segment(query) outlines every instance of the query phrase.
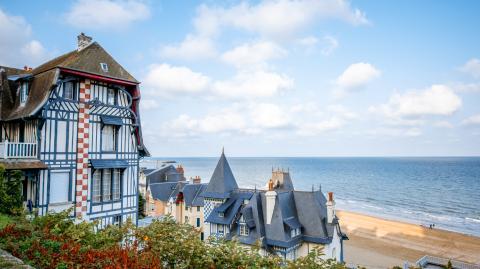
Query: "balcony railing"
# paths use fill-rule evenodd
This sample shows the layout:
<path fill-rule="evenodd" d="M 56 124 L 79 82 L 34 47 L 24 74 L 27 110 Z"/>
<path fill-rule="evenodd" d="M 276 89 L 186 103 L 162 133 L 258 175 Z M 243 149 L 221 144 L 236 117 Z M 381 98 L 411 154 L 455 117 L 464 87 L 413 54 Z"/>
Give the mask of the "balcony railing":
<path fill-rule="evenodd" d="M 37 143 L 33 143 L 13 142 L 5 141 L 0 143 L 0 158 L 5 159 L 28 159 L 37 158 Z"/>

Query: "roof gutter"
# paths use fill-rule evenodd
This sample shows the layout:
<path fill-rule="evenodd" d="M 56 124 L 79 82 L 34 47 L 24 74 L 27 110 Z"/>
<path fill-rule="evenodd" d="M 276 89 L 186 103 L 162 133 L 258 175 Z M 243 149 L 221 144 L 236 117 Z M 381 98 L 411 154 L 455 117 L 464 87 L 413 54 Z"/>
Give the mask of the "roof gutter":
<path fill-rule="evenodd" d="M 81 71 L 74 70 L 61 67 L 58 68 L 64 73 L 68 74 L 81 76 L 87 78 L 98 81 L 110 83 L 119 84 L 125 86 L 135 86 L 139 84 L 139 83 L 124 80 L 108 77 L 103 76 L 85 72 Z"/>

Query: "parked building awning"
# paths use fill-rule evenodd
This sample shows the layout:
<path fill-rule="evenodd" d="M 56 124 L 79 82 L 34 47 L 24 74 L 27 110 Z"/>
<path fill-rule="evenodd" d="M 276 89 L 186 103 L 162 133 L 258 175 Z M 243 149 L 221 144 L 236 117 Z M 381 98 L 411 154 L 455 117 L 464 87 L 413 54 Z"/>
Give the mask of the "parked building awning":
<path fill-rule="evenodd" d="M 96 169 L 115 168 L 126 168 L 128 167 L 128 163 L 126 160 L 108 159 L 91 159 L 90 162 L 93 168 Z"/>
<path fill-rule="evenodd" d="M 112 125 L 119 126 L 123 125 L 123 123 L 122 118 L 113 116 L 100 116 L 101 118 L 102 123 L 108 125 Z"/>

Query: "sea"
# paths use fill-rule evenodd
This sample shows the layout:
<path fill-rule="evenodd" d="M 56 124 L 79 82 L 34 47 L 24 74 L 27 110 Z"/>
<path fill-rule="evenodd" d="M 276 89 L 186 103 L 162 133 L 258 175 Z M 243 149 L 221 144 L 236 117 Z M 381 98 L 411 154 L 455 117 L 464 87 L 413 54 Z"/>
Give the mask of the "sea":
<path fill-rule="evenodd" d="M 228 160 L 239 187 L 264 189 L 274 169 L 282 169 L 290 172 L 295 189 L 305 191 L 321 189 L 324 193 L 334 192 L 337 208 L 389 219 L 409 222 L 426 226 L 433 224 L 435 228 L 449 230 L 471 235 L 480 236 L 480 157 L 320 157 L 316 158 L 306 157 L 229 157 Z M 148 160 L 163 160 L 174 161 L 183 165 L 186 177 L 200 176 L 203 182 L 208 182 L 219 158 L 197 157 L 199 158 L 149 158 Z"/>

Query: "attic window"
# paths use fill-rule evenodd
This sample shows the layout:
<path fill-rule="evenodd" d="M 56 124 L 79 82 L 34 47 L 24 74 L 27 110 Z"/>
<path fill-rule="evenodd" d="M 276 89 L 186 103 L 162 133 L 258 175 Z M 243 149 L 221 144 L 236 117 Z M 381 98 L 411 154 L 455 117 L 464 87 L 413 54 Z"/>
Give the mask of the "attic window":
<path fill-rule="evenodd" d="M 108 72 L 109 70 L 108 71 L 108 67 L 107 63 L 100 63 L 100 64 L 101 69 L 105 72 Z"/>
<path fill-rule="evenodd" d="M 21 82 L 20 86 L 20 105 L 24 105 L 26 103 L 28 96 L 28 82 Z"/>

